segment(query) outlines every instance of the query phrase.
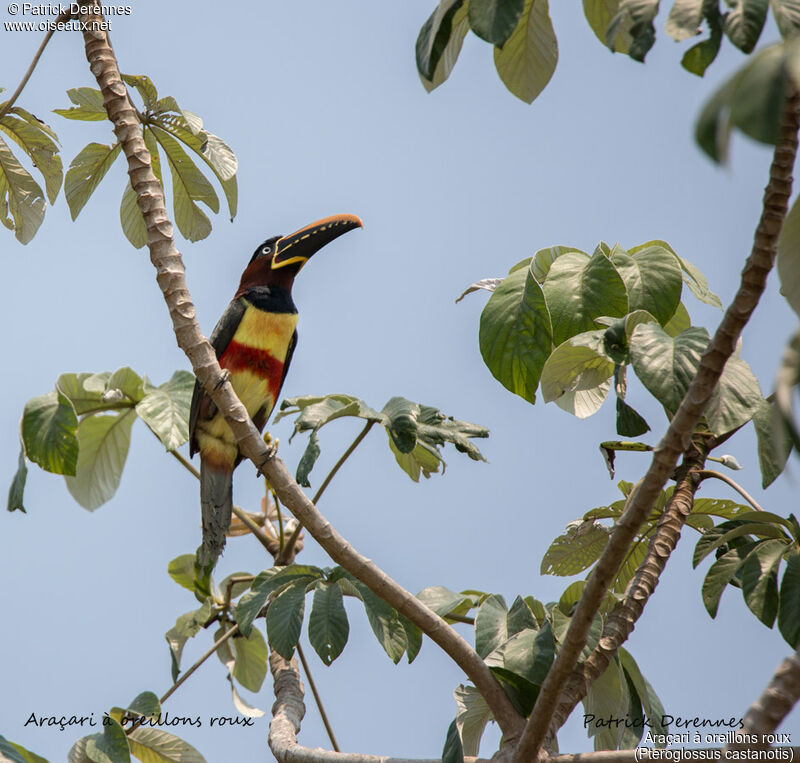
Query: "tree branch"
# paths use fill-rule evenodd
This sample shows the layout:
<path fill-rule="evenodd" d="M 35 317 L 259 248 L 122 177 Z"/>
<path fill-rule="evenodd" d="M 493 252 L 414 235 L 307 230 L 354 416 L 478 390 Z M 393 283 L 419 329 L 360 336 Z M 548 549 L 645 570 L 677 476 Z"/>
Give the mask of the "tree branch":
<path fill-rule="evenodd" d="M 764 511 L 763 507 L 741 486 L 731 478 L 723 473 L 713 470 L 708 470 L 702 469 L 696 473 L 701 479 L 714 478 L 723 481 L 736 491 L 757 511 Z"/>
<path fill-rule="evenodd" d="M 179 347 L 186 353 L 197 377 L 224 416 L 233 433 L 241 452 L 265 474 L 281 500 L 336 563 L 340 564 L 381 598 L 410 620 L 443 649 L 464 671 L 484 697 L 507 740 L 516 738 L 523 726 L 523 720 L 485 663 L 466 641 L 442 619 L 351 546 L 316 509 L 291 476 L 283 463 L 268 451 L 260 435 L 221 369 L 211 345 L 201 332 L 186 284 L 184 264 L 174 242 L 172 225 L 166 211 L 162 189 L 152 170 L 150 156 L 143 139 L 136 111 L 131 104 L 106 32 L 88 22 L 102 20 L 102 15 L 80 15 L 90 28 L 83 32 L 87 60 L 102 92 L 105 107 L 128 163 L 128 173 L 146 224 L 150 258 L 157 272 L 157 281 L 168 307 Z"/>
<path fill-rule="evenodd" d="M 770 682 L 760 697 L 752 704 L 744 718 L 744 725 L 739 734 L 757 734 L 760 740 L 762 735 L 770 734 L 775 731 L 794 706 L 800 699 L 800 647 L 796 652 L 781 663 Z M 755 745 L 735 741 L 728 749 L 746 749 L 757 748 L 766 749 L 771 745 L 762 743 Z"/>
<path fill-rule="evenodd" d="M 607 545 L 587 581 L 561 648 L 543 684 L 515 754 L 515 761 L 526 762 L 535 759 L 547 734 L 563 688 L 579 658 L 586 642 L 589 629 L 605 593 L 618 571 L 631 542 L 648 515 L 682 453 L 687 449 L 692 433 L 713 393 L 727 361 L 732 355 L 744 327 L 750 318 L 765 288 L 768 274 L 774 263 L 777 241 L 787 209 L 792 185 L 792 171 L 797 151 L 798 94 L 789 86 L 778 140 L 770 169 L 770 175 L 752 250 L 743 270 L 739 288 L 701 359 L 698 370 L 664 436 L 654 452 L 650 466 L 616 525 Z"/>

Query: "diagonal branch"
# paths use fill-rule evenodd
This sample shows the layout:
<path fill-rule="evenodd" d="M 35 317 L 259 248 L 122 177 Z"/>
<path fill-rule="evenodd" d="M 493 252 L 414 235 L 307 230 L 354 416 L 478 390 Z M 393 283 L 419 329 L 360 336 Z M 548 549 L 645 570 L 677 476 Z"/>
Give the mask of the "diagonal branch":
<path fill-rule="evenodd" d="M 664 436 L 654 452 L 650 467 L 631 497 L 585 587 L 562 646 L 543 684 L 515 755 L 515 760 L 521 762 L 535 759 L 546 736 L 562 691 L 585 645 L 589 629 L 605 593 L 620 568 L 626 552 L 676 465 L 678 459 L 688 446 L 692 433 L 713 393 L 727 361 L 732 355 L 744 327 L 750 318 L 765 288 L 768 274 L 774 263 L 778 237 L 787 210 L 792 184 L 792 171 L 797 151 L 798 94 L 792 89 L 785 101 L 779 138 L 775 148 L 761 214 L 750 255 L 743 270 L 739 288 L 701 359 L 698 370 Z"/>
<path fill-rule="evenodd" d="M 102 92 L 107 113 L 127 160 L 129 177 L 146 224 L 150 258 L 157 272 L 157 280 L 168 307 L 179 347 L 186 353 L 198 378 L 224 416 L 234 435 L 241 452 L 265 474 L 283 503 L 306 528 L 332 559 L 360 580 L 377 595 L 410 620 L 435 642 L 461 667 L 485 698 L 506 739 L 513 739 L 521 732 L 523 721 L 485 663 L 466 641 L 442 619 L 351 546 L 316 509 L 291 476 L 281 460 L 273 457 L 222 372 L 213 349 L 201 332 L 186 284 L 184 265 L 174 242 L 172 225 L 166 211 L 162 189 L 152 170 L 150 156 L 143 139 L 137 114 L 130 101 L 106 32 L 98 28 L 102 15 L 81 13 L 88 28 L 83 32 L 87 60 Z"/>

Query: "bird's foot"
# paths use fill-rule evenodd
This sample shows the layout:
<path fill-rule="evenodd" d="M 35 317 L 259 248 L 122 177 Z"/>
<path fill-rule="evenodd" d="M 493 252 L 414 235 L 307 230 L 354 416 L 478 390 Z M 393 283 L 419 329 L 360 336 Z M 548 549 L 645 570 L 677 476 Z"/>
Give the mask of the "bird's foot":
<path fill-rule="evenodd" d="M 264 432 L 263 439 L 267 449 L 267 455 L 259 466 L 257 472 L 258 477 L 263 476 L 263 469 L 266 464 L 276 456 L 278 449 L 279 442 L 278 438 L 273 438 L 269 432 Z"/>
<path fill-rule="evenodd" d="M 216 390 L 220 389 L 225 383 L 229 381 L 230 377 L 230 372 L 226 369 L 222 369 L 222 373 L 215 385 L 214 388 Z"/>

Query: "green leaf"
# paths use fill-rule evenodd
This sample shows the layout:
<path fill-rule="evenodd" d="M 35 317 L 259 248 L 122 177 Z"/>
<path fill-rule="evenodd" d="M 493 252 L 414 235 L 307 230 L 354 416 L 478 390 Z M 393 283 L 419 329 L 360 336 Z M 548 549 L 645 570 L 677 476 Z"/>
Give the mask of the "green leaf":
<path fill-rule="evenodd" d="M 630 355 L 633 367 L 637 375 L 647 389 L 671 414 L 676 411 L 697 369 L 701 355 L 708 345 L 708 335 L 705 329 L 695 327 L 688 329 L 675 337 L 671 337 L 659 326 L 653 323 L 646 323 L 637 326 L 630 340 Z"/>
<path fill-rule="evenodd" d="M 745 559 L 758 543 L 754 541 L 731 549 L 718 558 L 709 569 L 702 586 L 702 597 L 704 606 L 711 617 L 715 618 L 717 613 L 721 596 L 725 589 L 744 563 Z"/>
<path fill-rule="evenodd" d="M 677 255 L 666 242 L 660 241 L 651 241 L 650 244 L 662 245 L 674 254 L 678 260 L 682 269 L 683 281 L 698 300 L 721 309 L 722 305 L 721 301 L 717 295 L 710 290 L 707 279 L 701 271 L 689 261 Z"/>
<path fill-rule="evenodd" d="M 361 582 L 353 581 L 355 586 L 364 604 L 367 617 L 374 634 L 386 653 L 395 664 L 400 660 L 406 648 L 407 642 L 404 628 L 398 617 L 398 613 L 388 604 L 377 596 Z"/>
<path fill-rule="evenodd" d="M 121 74 L 123 80 L 127 85 L 136 89 L 142 99 L 144 106 L 146 110 L 155 110 L 158 99 L 158 95 L 157 90 L 150 78 L 145 75 L 133 75 Z"/>
<path fill-rule="evenodd" d="M 621 0 L 616 13 L 611 19 L 606 32 L 605 41 L 610 49 L 615 50 L 618 36 L 622 34 L 629 34 L 631 38 L 628 48 L 628 55 L 636 61 L 644 62 L 647 53 L 655 42 L 655 30 L 653 21 L 658 11 L 659 0 Z"/>
<path fill-rule="evenodd" d="M 110 146 L 97 143 L 91 143 L 84 147 L 72 161 L 65 177 L 64 188 L 66 198 L 73 222 L 86 203 L 121 151 L 121 144 L 117 142 Z"/>
<path fill-rule="evenodd" d="M 255 693 L 260 690 L 267 672 L 267 659 L 268 655 L 266 642 L 258 629 L 252 628 L 248 636 L 236 635 L 229 641 L 235 660 L 235 665 L 233 671 L 234 678 L 245 688 Z"/>
<path fill-rule="evenodd" d="M 800 30 L 800 3 L 796 0 L 770 0 L 770 6 L 781 36 L 785 39 L 792 37 Z"/>
<path fill-rule="evenodd" d="M 312 430 L 305 450 L 298 464 L 296 472 L 296 479 L 299 484 L 305 487 L 310 487 L 310 483 L 308 477 L 321 452 L 318 438 L 316 430 Z"/>
<path fill-rule="evenodd" d="M 748 607 L 764 625 L 770 629 L 773 625 L 778 611 L 779 597 L 777 583 L 777 570 L 787 546 L 786 541 L 775 539 L 763 541 L 750 553 L 741 568 L 743 596 Z"/>
<path fill-rule="evenodd" d="M 608 543 L 609 529 L 597 522 L 589 521 L 571 523 L 567 528 L 567 533 L 556 538 L 547 550 L 542 560 L 540 570 L 541 574 L 568 576 L 578 574 L 595 563 Z"/>
<path fill-rule="evenodd" d="M 691 320 L 688 312 L 682 302 L 680 302 L 673 317 L 663 327 L 667 334 L 674 337 L 691 327 Z"/>
<path fill-rule="evenodd" d="M 704 533 L 696 544 L 692 561 L 693 567 L 697 567 L 702 560 L 716 549 L 730 544 L 734 540 L 736 547 L 744 542 L 737 539 L 753 536 L 760 538 L 767 538 L 778 539 L 786 544 L 786 536 L 780 530 L 772 524 L 737 519 L 722 523 Z M 746 517 L 746 514 L 740 514 L 740 517 Z"/>
<path fill-rule="evenodd" d="M 266 618 L 267 632 L 270 644 L 275 651 L 287 660 L 291 659 L 301 633 L 304 614 L 307 581 L 302 578 L 291 583 L 278 594 L 267 609 Z"/>
<path fill-rule="evenodd" d="M 94 510 L 110 499 L 116 491 L 120 482 L 130 443 L 132 425 L 136 419 L 135 411 L 128 411 L 113 415 L 96 414 L 85 417 L 80 423 L 77 430 L 79 449 L 75 476 L 65 476 L 68 490 L 79 504 L 85 509 Z"/>
<path fill-rule="evenodd" d="M 538 250 L 532 258 L 527 258 L 513 267 L 509 272 L 509 274 L 521 269 L 529 267 L 536 280 L 539 284 L 543 284 L 546 279 L 547 275 L 552 264 L 558 257 L 568 252 L 574 252 L 585 255 L 586 253 L 573 247 L 569 247 L 560 245 L 550 247 Z"/>
<path fill-rule="evenodd" d="M 5 763 L 6 759 L 10 763 L 48 763 L 47 760 L 31 752 L 21 745 L 11 742 L 0 735 L 0 757 Z"/>
<path fill-rule="evenodd" d="M 619 647 L 617 656 L 628 678 L 638 695 L 645 714 L 652 724 L 651 730 L 652 734 L 666 734 L 668 730 L 668 724 L 663 723 L 665 712 L 661 702 L 653 688 L 642 674 L 636 662 L 626 649 Z"/>
<path fill-rule="evenodd" d="M 168 573 L 173 580 L 179 585 L 194 593 L 195 587 L 195 566 L 196 558 L 195 554 L 185 554 L 175 558 L 168 563 Z"/>
<path fill-rule="evenodd" d="M 208 598 L 199 609 L 184 614 L 178 617 L 174 626 L 166 632 L 165 637 L 169 645 L 172 664 L 171 668 L 173 681 L 177 680 L 180 670 L 180 661 L 183 648 L 187 640 L 197 634 L 203 627 L 211 615 L 211 602 Z"/>
<path fill-rule="evenodd" d="M 78 422 L 75 410 L 69 400 L 60 392 L 52 391 L 45 395 L 30 399 L 25 405 L 21 425 L 21 432 L 27 458 L 51 473 L 70 475 L 75 475 L 79 456 L 79 447 L 77 434 Z"/>
<path fill-rule="evenodd" d="M 90 738 L 88 735 L 77 740 L 70 749 L 67 757 L 68 763 L 92 763 L 91 759 L 86 756 L 86 747 L 87 743 Z"/>
<path fill-rule="evenodd" d="M 144 388 L 144 397 L 136 404 L 136 413 L 161 441 L 167 450 L 174 450 L 188 440 L 189 432 L 189 414 L 194 385 L 194 375 L 186 371 L 180 370 L 174 373 L 170 380 L 156 388 L 147 383 Z"/>
<path fill-rule="evenodd" d="M 103 717 L 103 732 L 86 737 L 85 753 L 88 758 L 96 763 L 130 763 L 130 751 L 126 735 L 120 724 L 111 717 Z"/>
<path fill-rule="evenodd" d="M 54 109 L 53 112 L 69 119 L 85 121 L 102 121 L 108 118 L 104 105 L 102 93 L 98 89 L 86 87 L 66 90 L 70 101 L 75 105 L 68 109 Z"/>
<path fill-rule="evenodd" d="M 477 652 L 482 658 L 486 658 L 489 654 L 508 639 L 508 609 L 503 597 L 498 594 L 492 594 L 484 600 L 477 611 L 475 619 L 475 647 Z"/>
<path fill-rule="evenodd" d="M 135 372 L 131 368 L 126 366 L 119 369 L 110 376 L 106 386 L 107 392 L 111 393 L 106 395 L 106 398 L 115 398 L 120 396 L 114 393 L 120 393 L 134 403 L 138 403 L 144 395 L 144 380 Z"/>
<path fill-rule="evenodd" d="M 543 292 L 530 270 L 526 268 L 512 272 L 498 287 L 490 297 L 481 315 L 479 337 L 480 349 L 484 361 L 492 373 L 507 389 L 533 403 L 543 366 L 552 349 L 550 316 Z"/>
<path fill-rule="evenodd" d="M 785 51 L 782 45 L 773 45 L 752 56 L 738 78 L 730 104 L 730 122 L 754 140 L 774 146 L 778 139 L 787 83 L 787 76 L 785 64 Z M 744 5 L 763 4 L 765 10 L 767 0 L 740 0 Z M 733 11 L 728 16 L 729 21 Z"/>
<path fill-rule="evenodd" d="M 136 696 L 127 706 L 127 710 L 131 711 L 140 715 L 147 717 L 157 717 L 161 711 L 160 703 L 156 694 L 149 691 L 145 691 Z"/>
<path fill-rule="evenodd" d="M 76 414 L 81 416 L 87 413 L 102 412 L 132 407 L 128 401 L 109 400 L 106 395 L 106 384 L 111 375 L 106 372 L 101 384 L 98 376 L 90 373 L 66 373 L 59 376 L 56 383 L 56 390 L 67 398 L 72 405 Z"/>
<path fill-rule="evenodd" d="M 675 41 L 681 41 L 697 35 L 703 18 L 705 0 L 675 0 L 667 18 L 665 30 Z"/>
<path fill-rule="evenodd" d="M 137 196 L 128 179 L 123 192 L 120 208 L 120 222 L 124 234 L 131 244 L 138 249 L 143 248 L 147 243 L 147 232 L 145 222 L 137 203 Z"/>
<path fill-rule="evenodd" d="M 127 736 L 131 752 L 135 757 L 144 763 L 206 763 L 204 757 L 191 745 L 180 738 L 158 728 L 141 728 L 136 729 Z"/>
<path fill-rule="evenodd" d="M 548 0 L 525 0 L 524 10 L 514 31 L 503 46 L 494 48 L 494 60 L 496 69 L 502 81 L 511 92 L 526 103 L 532 103 L 546 86 L 552 77 L 558 61 L 558 47 L 556 37 L 549 14 Z"/>
<path fill-rule="evenodd" d="M 62 183 L 63 173 L 61 159 L 55 137 L 49 127 L 28 112 L 18 107 L 14 107 L 11 112 L 0 119 L 0 129 L 12 138 L 25 152 L 42 175 L 45 181 L 47 197 L 51 205 L 55 202 Z"/>
<path fill-rule="evenodd" d="M 419 653 L 422 645 L 422 633 L 420 629 L 403 616 L 398 614 L 398 618 L 403 628 L 406 640 L 406 652 L 408 663 L 411 664 Z"/>
<path fill-rule="evenodd" d="M 219 199 L 211 184 L 172 136 L 160 126 L 151 125 L 151 129 L 155 137 L 165 152 L 171 173 L 175 221 L 182 235 L 190 241 L 197 241 L 207 237 L 211 230 L 211 225 L 207 217 L 195 202 L 203 202 L 216 214 L 219 210 Z"/>
<path fill-rule="evenodd" d="M 586 19 L 597 38 L 605 45 L 607 44 L 607 31 L 612 19 L 616 16 L 620 5 L 620 0 L 583 0 L 583 8 Z M 630 33 L 630 22 L 625 25 L 622 25 L 617 29 L 613 47 L 611 48 L 613 52 L 627 54 L 632 40 Z"/>
<path fill-rule="evenodd" d="M 309 617 L 308 628 L 309 641 L 325 665 L 330 665 L 342 652 L 347 642 L 349 634 L 349 624 L 344 606 L 341 588 L 335 583 L 319 582 L 315 588 L 311 612 Z"/>
<path fill-rule="evenodd" d="M 656 244 L 647 244 L 627 252 L 617 248 L 612 252 L 611 261 L 623 279 L 628 295 L 628 310 L 632 312 L 638 310 L 648 311 L 663 326 L 672 318 L 680 302 L 682 287 L 681 269 L 675 257 L 671 252 Z"/>
<path fill-rule="evenodd" d="M 763 400 L 758 382 L 749 365 L 741 357 L 733 356 L 728 359 L 719 382 L 705 410 L 705 416 L 713 433 L 719 436 L 735 429 L 750 420 L 760 408 Z"/>
<path fill-rule="evenodd" d="M 4 140 L 0 139 L 0 222 L 10 230 L 14 230 L 16 239 L 23 244 L 29 243 L 36 233 L 44 218 L 45 210 L 45 203 L 43 191 L 30 174 L 18 161 Z"/>
<path fill-rule="evenodd" d="M 24 445 L 20 442 L 20 452 L 18 458 L 18 467 L 9 489 L 7 507 L 8 512 L 19 510 L 26 513 L 23 500 L 24 492 L 27 476 L 27 466 Z"/>
<path fill-rule="evenodd" d="M 552 324 L 553 342 L 557 345 L 579 333 L 596 328 L 595 319 L 601 316 L 621 317 L 628 312 L 628 300 L 624 282 L 609 258 L 599 251 L 591 257 L 577 252 L 567 252 L 556 259 L 552 264 L 542 287 Z"/>
<path fill-rule="evenodd" d="M 592 684 L 583 702 L 585 713 L 600 718 L 626 718 L 630 702 L 629 688 L 619 660 L 615 655 L 606 669 Z M 611 750 L 620 748 L 625 729 L 623 724 L 593 725 L 589 727 L 588 734 L 594 738 L 594 750 Z"/>
<path fill-rule="evenodd" d="M 731 5 L 731 9 L 726 16 L 724 24 L 724 31 L 733 44 L 745 53 L 751 53 L 759 38 L 765 22 L 768 6 L 768 0 L 734 0 Z"/>
<path fill-rule="evenodd" d="M 498 47 L 502 47 L 510 37 L 515 29 L 524 10 L 525 0 L 469 0 L 469 23 L 476 35 Z"/>
<path fill-rule="evenodd" d="M 484 698 L 476 688 L 470 685 L 460 685 L 453 691 L 457 707 L 457 714 L 454 722 L 462 751 L 462 755 L 478 756 L 481 738 L 487 724 L 492 718 L 491 712 Z"/>
<path fill-rule="evenodd" d="M 508 637 L 512 636 L 525 630 L 538 630 L 539 626 L 533 611 L 525 599 L 517 595 L 508 613 L 507 621 Z"/>
<path fill-rule="evenodd" d="M 694 45 L 685 52 L 681 60 L 681 65 L 688 71 L 700 77 L 704 76 L 706 70 L 715 59 L 721 47 L 722 35 L 722 18 L 717 8 L 713 15 L 709 17 L 710 33 L 709 38 Z"/>
<path fill-rule="evenodd" d="M 778 626 L 781 634 L 790 646 L 796 649 L 800 640 L 800 553 L 793 551 L 786 557 L 787 565 L 781 583 L 779 601 Z"/>
<path fill-rule="evenodd" d="M 777 268 L 781 286 L 780 292 L 786 299 L 796 314 L 800 315 L 800 196 L 794 202 L 782 225 L 777 246 Z"/>
<path fill-rule="evenodd" d="M 629 437 L 637 437 L 646 433 L 650 428 L 645 419 L 634 409 L 618 397 L 616 403 L 616 431 L 620 436 Z"/>
<path fill-rule="evenodd" d="M 456 720 L 453 720 L 448 729 L 442 754 L 442 763 L 463 763 L 463 750 Z"/>
<path fill-rule="evenodd" d="M 596 412 L 604 400 L 609 388 L 608 382 L 614 371 L 614 364 L 605 353 L 603 345 L 603 330 L 582 333 L 567 340 L 555 349 L 545 363 L 541 377 L 542 398 L 547 402 L 554 401 L 561 405 L 562 399 L 566 397 L 569 402 L 580 400 L 577 395 L 584 393 L 599 392 L 595 396 L 580 398 L 582 404 L 565 408 L 581 419 Z"/>
<path fill-rule="evenodd" d="M 440 0 L 435 10 L 422 26 L 417 39 L 415 49 L 417 69 L 424 86 L 429 91 L 445 80 L 452 69 L 460 51 L 462 41 L 468 29 L 467 8 L 463 0 Z M 461 30 L 467 20 L 467 29 Z M 437 73 L 441 80 L 437 83 Z M 450 61 L 446 61 L 449 55 Z"/>
<path fill-rule="evenodd" d="M 416 596 L 426 606 L 440 616 L 443 617 L 450 613 L 457 614 L 465 614 L 472 606 L 472 597 L 463 593 L 457 593 L 450 590 L 443 586 L 431 586 L 420 591 Z"/>
<path fill-rule="evenodd" d="M 718 89 L 705 104 L 701 110 L 695 126 L 695 139 L 699 147 L 715 162 L 722 164 L 726 163 L 728 158 L 728 148 L 731 129 L 730 118 L 730 104 L 737 85 L 742 72 L 740 71 L 735 74 Z"/>
<path fill-rule="evenodd" d="M 488 665 L 493 668 L 500 667 L 522 678 L 537 687 L 543 682 L 553 662 L 555 651 L 555 644 L 552 631 L 549 624 L 545 623 L 540 630 L 524 630 L 512 636 L 492 652 L 485 660 Z"/>

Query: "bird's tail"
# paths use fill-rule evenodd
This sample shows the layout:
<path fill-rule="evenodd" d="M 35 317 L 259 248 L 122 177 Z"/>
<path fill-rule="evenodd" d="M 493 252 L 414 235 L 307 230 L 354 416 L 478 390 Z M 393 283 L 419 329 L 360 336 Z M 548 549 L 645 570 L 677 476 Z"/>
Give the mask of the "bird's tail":
<path fill-rule="evenodd" d="M 202 533 L 202 543 L 197 553 L 197 565 L 206 574 L 210 574 L 225 545 L 227 532 L 230 524 L 232 512 L 232 468 L 216 468 L 201 457 L 200 481 L 201 485 Z"/>

